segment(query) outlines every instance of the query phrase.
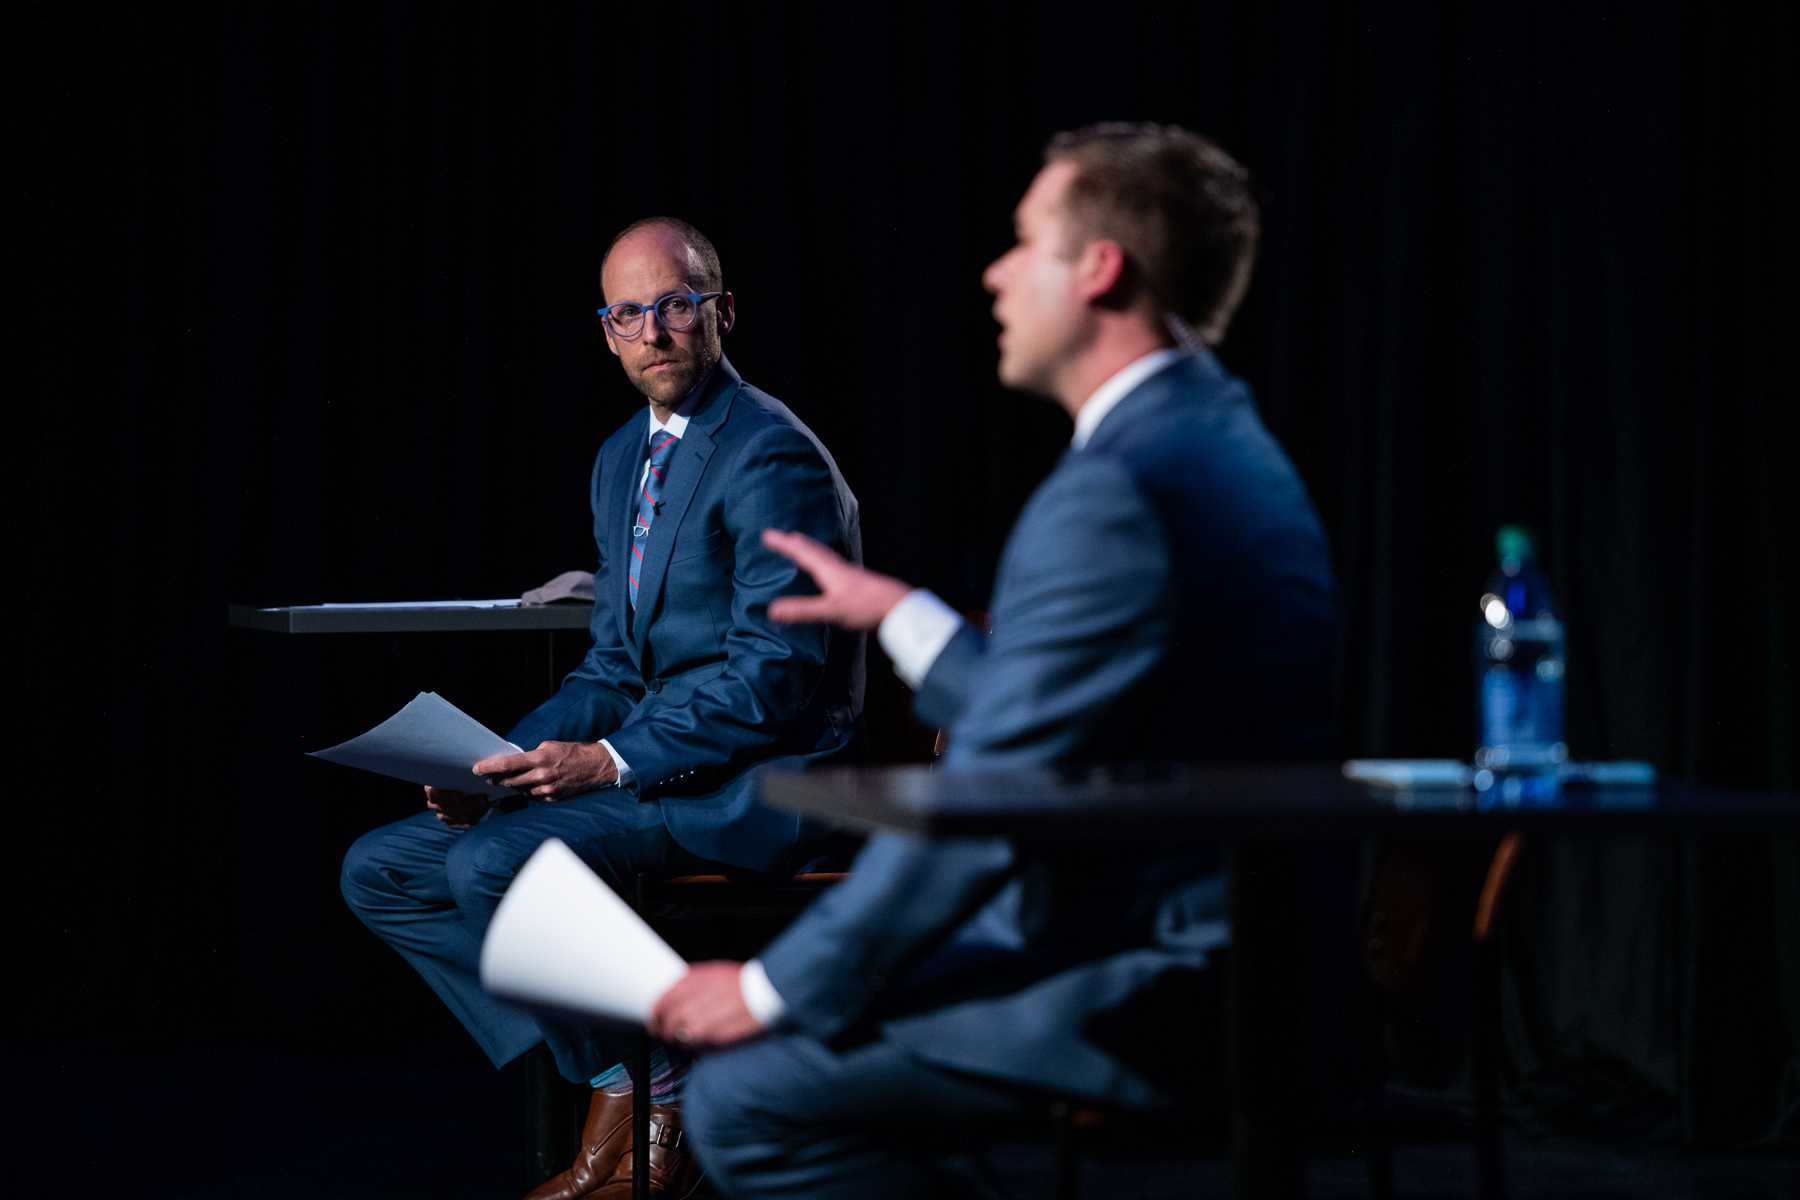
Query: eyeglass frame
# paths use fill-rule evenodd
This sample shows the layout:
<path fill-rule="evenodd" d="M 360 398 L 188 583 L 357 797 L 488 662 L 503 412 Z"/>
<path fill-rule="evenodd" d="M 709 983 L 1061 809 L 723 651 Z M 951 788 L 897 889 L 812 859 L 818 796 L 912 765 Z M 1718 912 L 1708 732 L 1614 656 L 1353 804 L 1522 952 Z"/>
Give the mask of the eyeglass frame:
<path fill-rule="evenodd" d="M 693 327 L 699 316 L 700 306 L 709 300 L 720 298 L 726 294 L 723 290 L 701 293 L 690 290 L 678 290 L 666 294 L 646 305 L 631 301 L 623 301 L 595 310 L 612 336 L 625 340 L 634 340 L 644 334 L 645 322 L 651 313 L 655 312 L 658 323 L 672 332 L 685 332 Z M 668 322 L 661 313 L 661 306 L 667 301 L 682 297 L 688 298 L 695 308 L 693 318 L 685 325 L 677 327 Z M 621 333 L 612 323 L 611 311 L 624 305 L 639 307 L 641 311 L 637 330 L 630 334 Z"/>

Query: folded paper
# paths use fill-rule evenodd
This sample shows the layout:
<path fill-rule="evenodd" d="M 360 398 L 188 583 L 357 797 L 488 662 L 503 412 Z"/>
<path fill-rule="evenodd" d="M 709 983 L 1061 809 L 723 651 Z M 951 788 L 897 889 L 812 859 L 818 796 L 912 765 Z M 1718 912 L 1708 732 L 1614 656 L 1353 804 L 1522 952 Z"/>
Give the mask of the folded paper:
<path fill-rule="evenodd" d="M 653 1003 L 687 971 L 685 961 L 559 839 L 545 841 L 517 874 L 491 921 L 482 947 L 479 966 L 482 985 L 495 994 L 523 1004 L 636 1025 L 646 1024 Z"/>

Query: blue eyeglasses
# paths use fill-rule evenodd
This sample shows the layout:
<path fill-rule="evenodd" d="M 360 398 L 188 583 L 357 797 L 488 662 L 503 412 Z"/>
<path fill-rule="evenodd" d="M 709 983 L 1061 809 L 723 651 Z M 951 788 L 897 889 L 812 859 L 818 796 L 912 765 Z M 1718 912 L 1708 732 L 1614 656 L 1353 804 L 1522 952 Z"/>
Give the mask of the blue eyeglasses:
<path fill-rule="evenodd" d="M 701 293 L 690 291 L 676 291 L 661 297 L 648 306 L 629 302 L 623 302 L 598 309 L 597 312 L 614 336 L 628 340 L 637 337 L 643 329 L 646 313 L 654 309 L 658 321 L 664 328 L 674 331 L 684 331 L 692 327 L 702 304 L 724 294 L 720 291 Z"/>

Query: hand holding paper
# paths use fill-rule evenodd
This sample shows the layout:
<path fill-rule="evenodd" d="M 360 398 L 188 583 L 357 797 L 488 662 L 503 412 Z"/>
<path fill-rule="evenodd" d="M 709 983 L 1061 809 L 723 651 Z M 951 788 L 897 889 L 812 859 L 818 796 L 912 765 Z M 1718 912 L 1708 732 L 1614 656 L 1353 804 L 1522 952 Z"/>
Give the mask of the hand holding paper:
<path fill-rule="evenodd" d="M 766 1028 L 745 1003 L 741 977 L 745 964 L 729 961 L 696 963 L 654 1004 L 648 1029 L 655 1038 L 699 1049 L 732 1044 L 762 1034 Z"/>
<path fill-rule="evenodd" d="M 528 860 L 503 898 L 489 926 L 481 951 L 480 975 L 483 986 L 495 994 L 520 1003 L 641 1026 L 648 1022 L 655 1001 L 688 971 L 685 962 L 560 840 L 548 839 Z"/>
<path fill-rule="evenodd" d="M 591 742 L 545 741 L 534 750 L 495 755 L 478 761 L 473 768 L 489 785 L 514 790 L 550 800 L 576 795 L 614 785 L 619 777 L 613 754 L 604 746 Z"/>
<path fill-rule="evenodd" d="M 471 793 L 433 787 L 427 784 L 424 788 L 427 808 L 443 823 L 453 829 L 461 830 L 472 828 L 493 804 L 493 798 L 481 792 Z"/>

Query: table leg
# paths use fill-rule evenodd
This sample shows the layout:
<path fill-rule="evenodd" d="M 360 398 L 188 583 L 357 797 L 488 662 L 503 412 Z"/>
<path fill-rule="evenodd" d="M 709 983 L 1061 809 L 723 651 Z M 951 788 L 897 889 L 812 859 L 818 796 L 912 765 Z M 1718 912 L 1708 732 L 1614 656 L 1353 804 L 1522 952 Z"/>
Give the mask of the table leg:
<path fill-rule="evenodd" d="M 630 1071 L 633 1077 L 633 1180 L 632 1193 L 634 1200 L 649 1200 L 649 1113 L 651 1102 L 651 1043 L 648 1036 L 638 1036 L 633 1052 Z"/>
<path fill-rule="evenodd" d="M 549 629 L 546 633 L 546 663 L 548 690 L 547 695 L 554 695 L 560 687 L 562 675 L 557 656 L 557 631 Z"/>
<path fill-rule="evenodd" d="M 586 1110 L 570 1100 L 575 1090 L 563 1080 L 547 1050 L 541 1045 L 528 1054 L 526 1065 L 528 1169 L 531 1188 L 565 1169 L 580 1149 L 580 1134 Z M 550 696 L 559 688 L 561 679 L 557 651 L 557 630 L 545 630 L 546 667 Z"/>
<path fill-rule="evenodd" d="M 524 1085 L 527 1098 L 527 1156 L 528 1190 L 566 1169 L 579 1146 L 579 1133 L 584 1113 L 575 1105 L 573 1088 L 563 1080 L 547 1050 L 540 1046 L 527 1053 L 523 1061 Z"/>
<path fill-rule="evenodd" d="M 1226 1012 L 1234 1196 L 1239 1200 L 1295 1200 L 1302 1194 L 1296 1131 L 1298 1109 L 1296 1046 L 1300 1043 L 1296 880 L 1293 855 L 1277 845 L 1239 843 L 1231 852 L 1232 938 Z"/>

